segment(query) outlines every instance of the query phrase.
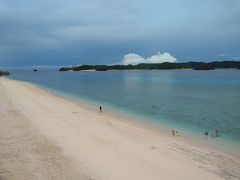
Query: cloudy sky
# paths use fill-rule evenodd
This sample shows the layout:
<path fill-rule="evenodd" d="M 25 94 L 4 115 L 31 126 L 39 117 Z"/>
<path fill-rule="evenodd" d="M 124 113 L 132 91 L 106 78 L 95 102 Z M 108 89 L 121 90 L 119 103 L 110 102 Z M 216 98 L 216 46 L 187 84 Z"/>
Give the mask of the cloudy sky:
<path fill-rule="evenodd" d="M 43 65 L 66 65 L 89 64 L 108 64 L 136 62 L 156 62 L 169 61 L 173 62 L 190 61 L 233 60 L 240 60 L 240 0 L 129 0 L 15 0 L 0 0 L 0 66 L 20 66 Z"/>

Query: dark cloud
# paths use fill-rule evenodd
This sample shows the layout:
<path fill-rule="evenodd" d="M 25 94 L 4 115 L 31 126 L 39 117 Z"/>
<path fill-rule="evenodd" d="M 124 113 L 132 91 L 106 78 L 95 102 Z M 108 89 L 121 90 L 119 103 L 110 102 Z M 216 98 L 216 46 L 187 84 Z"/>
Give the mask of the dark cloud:
<path fill-rule="evenodd" d="M 92 64 L 120 62 L 125 54 L 132 53 L 140 54 L 147 57 L 157 52 L 169 52 L 175 56 L 178 60 L 211 60 L 214 58 L 219 59 L 223 58 L 219 54 L 235 54 L 240 52 L 240 2 L 237 0 L 205 0 L 201 1 L 193 0 L 134 0 L 130 1 L 124 0 L 117 0 L 113 1 L 107 0 L 95 0 L 91 1 L 83 0 L 71 0 L 67 1 L 59 0 L 34 0 L 30 1 L 8 0 L 0 0 L 0 66 L 47 64 L 73 64 L 88 63 Z M 79 56 L 79 58 L 73 58 L 73 56 Z"/>

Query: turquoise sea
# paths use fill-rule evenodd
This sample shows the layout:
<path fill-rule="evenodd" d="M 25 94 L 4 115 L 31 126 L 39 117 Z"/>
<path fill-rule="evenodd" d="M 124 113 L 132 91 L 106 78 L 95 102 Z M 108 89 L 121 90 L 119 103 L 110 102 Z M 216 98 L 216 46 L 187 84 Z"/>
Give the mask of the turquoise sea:
<path fill-rule="evenodd" d="M 41 69 L 37 72 L 33 72 L 32 70 L 12 70 L 11 78 L 24 81 L 31 82 L 67 96 L 75 97 L 86 101 L 93 102 L 97 105 L 102 105 L 104 109 L 110 108 L 112 110 L 140 117 L 145 120 L 160 124 L 166 124 L 172 127 L 175 127 L 195 132 L 201 136 L 206 130 L 211 134 L 218 130 L 221 138 L 240 143 L 240 70 L 225 70 L 203 71 L 181 70 L 118 71 L 96 72 L 59 72 L 55 69 Z"/>

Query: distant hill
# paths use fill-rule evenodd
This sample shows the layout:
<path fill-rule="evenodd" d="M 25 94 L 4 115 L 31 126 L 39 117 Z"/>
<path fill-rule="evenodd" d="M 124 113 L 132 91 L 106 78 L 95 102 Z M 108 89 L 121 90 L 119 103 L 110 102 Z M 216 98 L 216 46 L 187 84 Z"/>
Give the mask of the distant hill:
<path fill-rule="evenodd" d="M 10 75 L 10 73 L 6 71 L 1 71 L 0 69 L 0 76 L 6 76 Z"/>
<path fill-rule="evenodd" d="M 203 62 L 194 62 L 174 63 L 169 63 L 169 62 L 154 64 L 146 64 L 142 63 L 137 65 L 84 65 L 72 67 L 63 67 L 58 70 L 60 71 L 87 71 L 92 70 L 99 71 L 118 70 L 152 70 L 156 69 L 160 70 L 173 69 L 184 69 L 203 70 L 209 70 L 220 69 L 233 68 L 240 69 L 240 61 L 220 61 L 222 62 L 214 61 L 216 62 L 211 62 L 207 63 Z"/>

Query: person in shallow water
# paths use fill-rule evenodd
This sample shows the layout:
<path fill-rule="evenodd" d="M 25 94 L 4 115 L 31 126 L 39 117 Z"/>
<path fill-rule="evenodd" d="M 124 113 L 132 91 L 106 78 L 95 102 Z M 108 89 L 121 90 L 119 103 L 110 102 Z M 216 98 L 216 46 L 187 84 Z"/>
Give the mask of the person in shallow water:
<path fill-rule="evenodd" d="M 176 136 L 180 136 L 179 132 L 177 130 L 175 133 Z"/>
<path fill-rule="evenodd" d="M 99 111 L 102 112 L 102 108 L 103 107 L 99 106 Z"/>
<path fill-rule="evenodd" d="M 205 135 L 208 136 L 208 131 L 207 132 L 206 130 Z"/>
<path fill-rule="evenodd" d="M 172 135 L 175 136 L 180 136 L 180 133 L 179 132 L 174 130 L 173 128 L 172 130 Z"/>

